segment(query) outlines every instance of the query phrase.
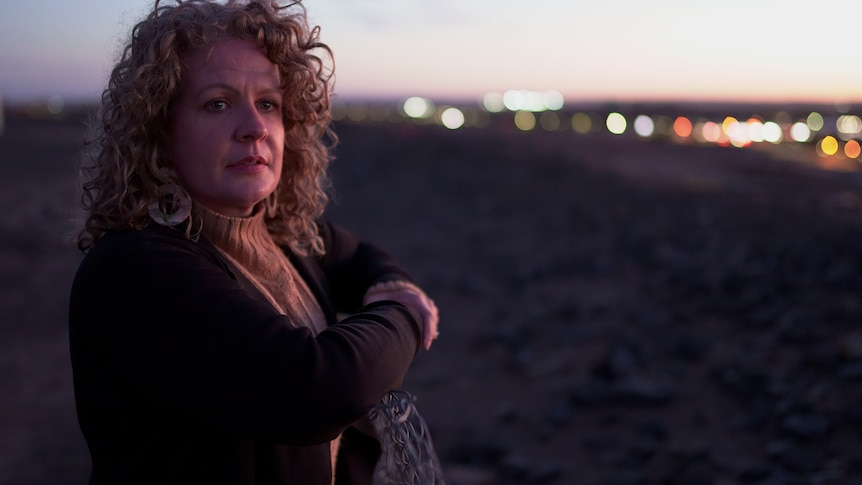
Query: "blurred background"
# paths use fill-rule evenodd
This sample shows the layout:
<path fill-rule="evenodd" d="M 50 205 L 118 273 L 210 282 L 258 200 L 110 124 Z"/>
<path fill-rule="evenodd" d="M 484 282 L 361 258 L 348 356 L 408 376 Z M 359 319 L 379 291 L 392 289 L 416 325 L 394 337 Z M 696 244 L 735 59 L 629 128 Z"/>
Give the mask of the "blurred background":
<path fill-rule="evenodd" d="M 518 89 L 561 92 L 569 102 L 589 100 L 631 100 L 820 101 L 829 103 L 857 101 L 861 75 L 856 51 L 859 35 L 853 21 L 861 8 L 840 0 L 826 0 L 814 3 L 799 0 L 750 2 L 729 0 L 720 4 L 672 0 L 608 2 L 543 0 L 529 4 L 507 0 L 400 2 L 393 0 L 319 0 L 305 2 L 311 23 L 322 26 L 321 38 L 335 49 L 338 66 L 338 91 L 345 97 L 386 98 L 416 95 L 474 102 L 488 92 Z M 90 100 L 97 96 L 127 32 L 151 7 L 145 0 L 83 0 L 72 2 L 49 0 L 40 3 L 10 2 L 3 6 L 0 86 L 6 99 L 59 96 L 67 100 Z"/>
<path fill-rule="evenodd" d="M 443 334 L 430 352 L 420 354 L 407 382 L 431 428 L 450 485 L 529 483 L 582 484 L 862 484 L 862 280 L 860 165 L 862 161 L 862 69 L 858 23 L 862 6 L 838 0 L 802 1 L 485 1 L 305 0 L 308 16 L 335 53 L 334 119 L 340 141 L 332 168 L 335 190 L 330 216 L 399 256 L 439 304 Z M 84 484 L 90 460 L 75 419 L 66 330 L 68 290 L 81 257 L 70 240 L 77 230 L 77 166 L 85 125 L 128 32 L 152 7 L 146 0 L 49 0 L 0 4 L 0 200 L 5 208 L 0 230 L 0 484 Z"/>
<path fill-rule="evenodd" d="M 321 38 L 336 52 L 336 117 L 352 121 L 422 119 L 453 128 L 488 125 L 489 115 L 511 112 L 518 130 L 632 133 L 643 138 L 674 136 L 704 142 L 738 146 L 779 144 L 784 141 L 807 143 L 824 154 L 859 160 L 862 124 L 853 104 L 859 102 L 862 76 L 856 47 L 860 37 L 850 21 L 861 8 L 836 0 L 813 3 L 733 0 L 717 5 L 676 0 L 619 3 L 546 0 L 529 5 L 511 1 L 440 2 L 428 3 L 387 0 L 305 2 L 311 24 L 321 26 Z M 0 97 L 7 104 L 33 103 L 54 115 L 98 99 L 103 83 L 122 46 L 124 37 L 151 6 L 140 0 L 62 2 L 55 0 L 38 4 L 18 3 L 5 5 L 0 36 Z M 704 103 L 731 105 L 721 109 L 704 110 Z M 818 160 L 828 165 L 857 167 L 834 160 Z"/>

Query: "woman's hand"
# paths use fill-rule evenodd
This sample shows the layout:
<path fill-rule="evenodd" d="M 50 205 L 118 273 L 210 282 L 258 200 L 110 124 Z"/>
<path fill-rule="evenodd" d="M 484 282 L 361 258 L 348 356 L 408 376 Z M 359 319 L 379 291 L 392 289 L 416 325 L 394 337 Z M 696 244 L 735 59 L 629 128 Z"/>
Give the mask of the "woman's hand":
<path fill-rule="evenodd" d="M 430 349 L 433 342 L 439 335 L 438 325 L 439 321 L 438 309 L 435 304 L 417 285 L 404 281 L 391 281 L 372 286 L 366 293 L 363 299 L 363 305 L 378 301 L 389 300 L 396 301 L 419 313 L 422 318 L 423 336 L 423 346 L 426 350 Z"/>

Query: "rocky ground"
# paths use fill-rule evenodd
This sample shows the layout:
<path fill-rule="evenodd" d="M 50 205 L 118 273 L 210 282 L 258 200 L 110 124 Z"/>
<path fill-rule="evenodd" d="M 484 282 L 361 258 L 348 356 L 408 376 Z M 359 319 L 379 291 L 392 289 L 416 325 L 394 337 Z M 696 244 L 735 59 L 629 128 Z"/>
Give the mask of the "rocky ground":
<path fill-rule="evenodd" d="M 859 174 L 825 171 L 755 150 L 683 145 L 568 133 L 520 133 L 509 130 L 447 130 L 413 125 L 343 125 L 338 128 L 342 141 L 333 170 L 336 192 L 331 216 L 394 253 L 407 264 L 441 309 L 441 336 L 431 351 L 419 355 L 406 385 L 429 424 L 450 485 L 507 484 L 662 485 L 681 484 L 862 484 L 862 199 Z M 86 482 L 87 456 L 74 419 L 65 325 L 67 291 L 79 257 L 64 239 L 74 200 L 74 166 L 81 125 L 9 119 L 0 143 L 0 201 L 6 209 L 0 221 L 0 307 L 5 315 L 0 343 L 0 373 L 4 397 L 0 405 L 0 484 L 81 484 Z"/>

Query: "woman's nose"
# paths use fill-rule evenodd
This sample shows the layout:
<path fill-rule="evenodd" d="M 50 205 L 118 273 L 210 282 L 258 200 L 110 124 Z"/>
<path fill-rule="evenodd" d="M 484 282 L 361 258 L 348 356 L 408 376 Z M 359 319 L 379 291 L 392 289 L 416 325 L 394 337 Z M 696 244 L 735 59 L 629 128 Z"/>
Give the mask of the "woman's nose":
<path fill-rule="evenodd" d="M 245 142 L 265 139 L 269 134 L 264 117 L 255 109 L 248 109 L 241 115 L 242 117 L 237 126 L 236 133 L 237 140 Z"/>

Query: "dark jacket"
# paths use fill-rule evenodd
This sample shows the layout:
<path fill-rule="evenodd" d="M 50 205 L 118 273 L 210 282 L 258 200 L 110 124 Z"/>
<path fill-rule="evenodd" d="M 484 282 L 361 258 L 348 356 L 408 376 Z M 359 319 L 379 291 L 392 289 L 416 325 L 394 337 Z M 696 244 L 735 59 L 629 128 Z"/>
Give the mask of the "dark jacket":
<path fill-rule="evenodd" d="M 410 278 L 387 254 L 328 223 L 321 224 L 327 253 L 321 258 L 290 257 L 322 307 L 331 326 L 315 337 L 308 329 L 294 326 L 260 297 L 205 238 L 193 242 L 174 229 L 153 225 L 150 229 L 109 232 L 89 252 L 80 265 L 71 290 L 69 328 L 77 413 L 94 462 L 90 484 L 272 484 L 327 485 L 331 481 L 329 441 L 344 432 L 338 466 L 348 468 L 339 483 L 368 483 L 377 454 L 376 441 L 348 428 L 389 390 L 399 387 L 420 344 L 420 329 L 417 315 L 396 302 L 381 302 L 360 308 L 363 293 L 373 282 Z M 352 313 L 348 319 L 336 324 L 336 312 Z"/>

